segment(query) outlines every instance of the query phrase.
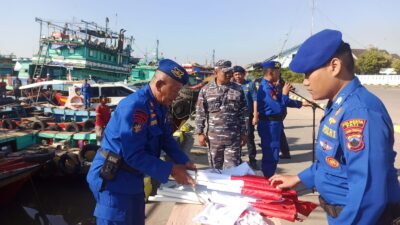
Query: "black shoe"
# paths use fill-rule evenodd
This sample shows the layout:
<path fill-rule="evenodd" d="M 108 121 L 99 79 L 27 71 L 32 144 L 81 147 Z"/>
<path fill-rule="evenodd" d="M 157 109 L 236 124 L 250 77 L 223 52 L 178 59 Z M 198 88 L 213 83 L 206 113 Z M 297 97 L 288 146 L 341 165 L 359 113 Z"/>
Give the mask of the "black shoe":
<path fill-rule="evenodd" d="M 279 158 L 282 159 L 291 159 L 291 156 L 289 155 L 279 155 Z"/>
<path fill-rule="evenodd" d="M 249 166 L 254 170 L 259 170 L 259 168 L 257 164 L 257 161 L 255 160 L 250 160 L 249 162 Z"/>

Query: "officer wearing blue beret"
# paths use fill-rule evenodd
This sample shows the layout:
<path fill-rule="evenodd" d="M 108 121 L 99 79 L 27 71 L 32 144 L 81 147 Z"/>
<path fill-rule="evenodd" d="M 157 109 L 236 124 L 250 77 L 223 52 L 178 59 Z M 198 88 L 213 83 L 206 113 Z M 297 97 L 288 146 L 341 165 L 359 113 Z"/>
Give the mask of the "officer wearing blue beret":
<path fill-rule="evenodd" d="M 249 164 L 253 169 L 258 170 L 256 158 L 257 151 L 256 150 L 254 131 L 254 126 L 258 123 L 257 102 L 257 93 L 254 82 L 245 79 L 246 73 L 245 69 L 240 66 L 233 66 L 233 77 L 236 83 L 240 84 L 244 93 L 247 107 L 247 111 L 249 116 L 248 122 L 247 139 L 247 146 L 249 158 Z"/>
<path fill-rule="evenodd" d="M 317 160 L 307 169 L 294 176 L 284 175 L 276 175 L 271 178 L 272 184 L 277 184 L 277 188 L 290 188 L 301 182 L 308 188 L 315 187 L 320 194 L 321 207 L 326 211 L 329 224 L 348 225 L 352 224 L 373 225 L 399 224 L 400 218 L 400 188 L 394 163 L 396 154 L 393 149 L 394 139 L 393 124 L 383 103 L 374 95 L 362 86 L 358 78 L 354 76 L 354 62 L 349 44 L 343 42 L 341 32 L 327 29 L 312 36 L 302 44 L 290 65 L 291 69 L 296 72 L 305 74 L 304 84 L 315 100 L 329 99 L 329 101 L 320 125 L 316 149 Z"/>
<path fill-rule="evenodd" d="M 159 66 L 153 78 L 148 85 L 125 98 L 119 103 L 104 132 L 104 136 L 101 143 L 101 147 L 97 153 L 87 176 L 87 180 L 97 202 L 94 215 L 97 219 L 97 224 L 132 224 L 143 225 L 145 208 L 144 203 L 144 187 L 143 180 L 144 173 L 161 182 L 167 182 L 170 174 L 180 184 L 194 184 L 194 180 L 187 174 L 187 169 L 195 169 L 194 165 L 180 149 L 179 145 L 172 136 L 170 125 L 167 120 L 167 108 L 177 96 L 179 91 L 188 81 L 188 74 L 182 67 L 172 60 L 164 59 L 159 62 Z M 163 161 L 159 159 L 161 149 L 174 160 L 175 164 Z"/>
<path fill-rule="evenodd" d="M 280 140 L 283 127 L 283 120 L 286 114 L 286 107 L 301 107 L 302 103 L 297 101 L 291 100 L 288 95 L 290 90 L 294 87 L 289 83 L 285 83 L 282 88 L 281 92 L 279 91 L 277 86 L 280 76 L 281 63 L 274 61 L 267 61 L 260 64 L 263 70 L 264 76 L 260 83 L 257 95 L 257 108 L 259 115 L 258 127 L 258 132 L 261 139 L 262 157 L 262 170 L 265 177 L 270 177 L 275 174 L 275 173 L 279 159 Z"/>

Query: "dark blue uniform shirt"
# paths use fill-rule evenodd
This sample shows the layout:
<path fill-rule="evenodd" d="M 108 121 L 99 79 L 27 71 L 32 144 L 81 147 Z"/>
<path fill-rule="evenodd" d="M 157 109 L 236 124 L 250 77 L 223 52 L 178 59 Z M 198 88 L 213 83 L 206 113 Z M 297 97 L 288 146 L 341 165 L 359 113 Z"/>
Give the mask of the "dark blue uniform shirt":
<path fill-rule="evenodd" d="M 242 85 L 241 85 L 245 95 L 245 98 L 249 115 L 252 115 L 253 111 L 254 111 L 253 106 L 254 101 L 257 101 L 257 93 L 256 91 L 254 82 L 247 80 L 246 79 Z"/>
<path fill-rule="evenodd" d="M 83 95 L 90 95 L 90 87 L 91 87 L 89 83 L 84 84 L 82 85 L 81 90 L 80 90 Z"/>
<path fill-rule="evenodd" d="M 283 95 L 277 88 L 274 84 L 263 78 L 260 83 L 259 88 L 257 94 L 257 105 L 258 113 L 262 116 L 284 116 L 286 113 L 286 107 L 293 107 L 300 108 L 302 105 L 300 101 L 293 100 L 288 97 L 288 95 Z"/>
<path fill-rule="evenodd" d="M 299 174 L 301 181 L 309 188 L 315 187 L 324 199 L 330 204 L 344 206 L 339 216 L 334 219 L 328 216 L 328 224 L 338 224 L 342 225 L 351 224 L 375 224 L 388 203 L 400 202 L 400 189 L 394 162 L 396 154 L 393 149 L 394 137 L 393 124 L 383 103 L 360 84 L 358 78 L 354 78 L 337 96 L 335 100 L 325 109 L 325 116 L 321 119 L 316 147 L 316 153 L 317 161 L 309 168 Z"/>
<path fill-rule="evenodd" d="M 141 172 L 141 174 L 132 174 L 123 169 L 119 170 L 114 180 L 108 181 L 105 189 L 111 192 L 126 194 L 132 194 L 143 193 L 143 174 L 147 174 L 161 182 L 167 182 L 172 169 L 173 163 L 163 161 L 159 159 L 161 149 L 165 151 L 177 164 L 185 164 L 189 159 L 181 150 L 179 145 L 172 136 L 170 125 L 167 121 L 167 109 L 156 102 L 148 84 L 145 87 L 130 95 L 121 101 L 114 112 L 104 132 L 104 136 L 101 145 L 103 149 L 114 152 L 121 156 L 131 167 Z M 87 179 L 92 190 L 100 190 L 102 179 L 99 174 L 105 158 L 98 152 L 95 157 L 88 174 Z"/>

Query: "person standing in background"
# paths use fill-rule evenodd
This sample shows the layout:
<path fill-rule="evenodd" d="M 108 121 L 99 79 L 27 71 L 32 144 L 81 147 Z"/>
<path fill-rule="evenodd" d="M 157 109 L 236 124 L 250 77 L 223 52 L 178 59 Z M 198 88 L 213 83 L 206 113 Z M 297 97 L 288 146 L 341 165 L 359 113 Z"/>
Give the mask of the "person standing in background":
<path fill-rule="evenodd" d="M 240 66 L 233 66 L 233 78 L 236 83 L 240 84 L 244 92 L 247 108 L 249 119 L 248 118 L 247 146 L 249 158 L 249 164 L 253 169 L 258 170 L 257 162 L 255 158 L 257 153 L 256 149 L 254 131 L 254 126 L 258 123 L 257 102 L 257 94 L 254 82 L 249 80 L 245 80 L 246 72 L 244 68 Z"/>
<path fill-rule="evenodd" d="M 81 91 L 81 96 L 82 94 L 84 99 L 84 103 L 85 109 L 91 108 L 90 107 L 90 91 L 91 87 L 89 83 L 88 84 L 87 79 L 85 79 L 80 91 Z"/>
<path fill-rule="evenodd" d="M 246 144 L 247 136 L 247 108 L 243 91 L 240 85 L 231 81 L 233 70 L 231 66 L 231 62 L 227 60 L 219 60 L 216 64 L 215 70 L 216 78 L 201 89 L 197 102 L 196 109 L 196 127 L 195 134 L 197 134 L 200 146 L 209 146 L 209 160 L 211 168 L 222 169 L 238 166 L 241 162 L 241 154 L 240 150 L 242 146 Z M 205 129 L 207 124 L 207 131 Z"/>
<path fill-rule="evenodd" d="M 99 99 L 100 103 L 96 108 L 96 115 L 95 128 L 97 144 L 100 145 L 104 130 L 108 123 L 110 119 L 111 115 L 111 108 L 106 105 L 107 101 L 107 97 L 102 95 Z"/>

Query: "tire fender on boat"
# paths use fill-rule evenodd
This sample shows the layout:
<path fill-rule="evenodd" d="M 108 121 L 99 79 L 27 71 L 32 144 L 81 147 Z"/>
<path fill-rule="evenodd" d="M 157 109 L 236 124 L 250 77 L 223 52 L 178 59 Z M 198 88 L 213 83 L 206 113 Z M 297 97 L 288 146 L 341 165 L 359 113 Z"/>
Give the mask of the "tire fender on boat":
<path fill-rule="evenodd" d="M 50 126 L 49 125 L 48 130 L 53 131 L 62 131 L 62 128 L 56 124 Z"/>
<path fill-rule="evenodd" d="M 77 109 L 82 107 L 83 105 L 83 98 L 81 96 L 75 95 L 77 96 L 73 96 L 70 101 L 70 104 L 72 107 Z"/>
<path fill-rule="evenodd" d="M 41 121 L 35 121 L 32 126 L 32 129 L 37 130 L 44 130 L 46 128 L 47 124 L 45 122 Z"/>
<path fill-rule="evenodd" d="M 68 124 L 65 129 L 68 132 L 80 132 L 82 130 L 82 126 L 76 123 L 76 122 L 72 122 Z"/>
<path fill-rule="evenodd" d="M 89 131 L 93 130 L 95 126 L 95 122 L 93 120 L 90 119 L 86 120 L 83 124 L 83 131 Z"/>

